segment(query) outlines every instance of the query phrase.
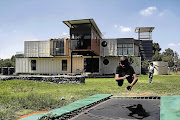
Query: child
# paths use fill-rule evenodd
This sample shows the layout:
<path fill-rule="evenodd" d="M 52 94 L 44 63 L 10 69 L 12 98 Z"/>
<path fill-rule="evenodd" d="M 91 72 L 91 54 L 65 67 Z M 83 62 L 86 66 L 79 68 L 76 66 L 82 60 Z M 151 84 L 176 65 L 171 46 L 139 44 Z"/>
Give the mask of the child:
<path fill-rule="evenodd" d="M 153 63 L 151 62 L 148 68 L 149 70 L 149 83 L 153 82 L 152 81 L 153 76 L 154 72 L 154 67 L 157 71 L 157 69 L 154 65 L 153 67 Z"/>

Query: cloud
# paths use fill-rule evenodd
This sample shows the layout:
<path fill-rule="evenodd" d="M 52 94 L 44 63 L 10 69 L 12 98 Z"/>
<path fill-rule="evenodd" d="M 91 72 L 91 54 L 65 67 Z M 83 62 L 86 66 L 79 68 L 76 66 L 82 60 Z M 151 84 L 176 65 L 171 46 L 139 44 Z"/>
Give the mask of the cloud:
<path fill-rule="evenodd" d="M 120 30 L 123 32 L 131 32 L 132 31 L 130 27 L 128 27 L 120 26 Z"/>
<path fill-rule="evenodd" d="M 63 32 L 60 36 L 60 38 L 70 38 L 70 37 L 69 33 L 65 32 Z"/>
<path fill-rule="evenodd" d="M 177 45 L 173 43 L 171 43 L 167 45 L 170 47 L 173 47 Z"/>
<path fill-rule="evenodd" d="M 156 6 L 152 6 L 154 7 L 149 7 L 145 9 L 140 11 L 140 14 L 144 16 L 148 16 L 152 14 L 153 12 L 157 10 Z"/>
<path fill-rule="evenodd" d="M 180 43 L 177 44 L 180 46 Z"/>
<path fill-rule="evenodd" d="M 129 27 L 120 26 L 116 24 L 115 23 L 114 28 L 121 32 L 131 32 L 133 30 Z"/>

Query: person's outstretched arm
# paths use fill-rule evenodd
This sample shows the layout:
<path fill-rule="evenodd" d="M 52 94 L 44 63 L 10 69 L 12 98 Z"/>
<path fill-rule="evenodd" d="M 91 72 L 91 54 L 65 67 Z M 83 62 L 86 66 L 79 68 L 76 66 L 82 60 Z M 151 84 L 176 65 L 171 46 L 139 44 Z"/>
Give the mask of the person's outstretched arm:
<path fill-rule="evenodd" d="M 130 76 L 131 75 L 126 75 L 123 77 L 119 77 L 119 74 L 115 74 L 115 80 L 122 80 L 127 79 L 125 78 Z"/>

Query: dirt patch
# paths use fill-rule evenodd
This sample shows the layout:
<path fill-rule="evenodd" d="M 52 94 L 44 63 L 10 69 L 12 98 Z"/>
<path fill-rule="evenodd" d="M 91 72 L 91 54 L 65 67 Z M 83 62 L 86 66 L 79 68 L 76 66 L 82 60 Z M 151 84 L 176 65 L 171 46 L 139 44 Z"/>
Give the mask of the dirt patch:
<path fill-rule="evenodd" d="M 18 120 L 26 117 L 30 117 L 29 116 L 41 113 L 45 113 L 51 111 L 49 110 L 47 111 L 36 111 L 36 112 L 25 115 L 22 116 L 18 118 Z"/>

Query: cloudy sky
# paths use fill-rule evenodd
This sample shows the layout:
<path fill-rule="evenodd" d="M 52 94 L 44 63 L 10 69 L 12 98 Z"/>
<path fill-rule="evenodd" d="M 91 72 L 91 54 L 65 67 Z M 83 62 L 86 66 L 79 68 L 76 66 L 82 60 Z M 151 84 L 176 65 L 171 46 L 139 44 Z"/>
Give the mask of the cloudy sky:
<path fill-rule="evenodd" d="M 134 32 L 136 27 L 155 27 L 155 28 L 152 34 L 153 42 L 158 42 L 163 51 L 165 49 L 170 48 L 177 51 L 180 56 L 180 0 L 0 0 L 0 58 L 9 58 L 17 52 L 24 52 L 24 41 L 48 40 L 51 38 L 55 38 L 68 35 L 69 29 L 62 21 L 66 20 L 83 19 L 93 18 L 101 31 L 105 38 L 122 38 L 126 37 L 133 38 L 137 39 L 138 35 Z"/>

